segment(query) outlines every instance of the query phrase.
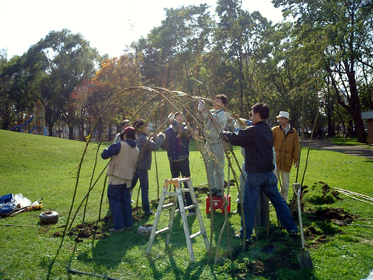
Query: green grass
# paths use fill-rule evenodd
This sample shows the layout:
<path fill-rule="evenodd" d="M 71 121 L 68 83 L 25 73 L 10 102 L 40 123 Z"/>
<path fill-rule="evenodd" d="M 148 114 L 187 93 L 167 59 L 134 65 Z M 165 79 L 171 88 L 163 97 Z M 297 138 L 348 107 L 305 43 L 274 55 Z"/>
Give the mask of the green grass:
<path fill-rule="evenodd" d="M 332 140 L 331 141 L 334 145 L 345 146 L 363 146 L 367 148 L 373 148 L 372 146 L 362 143 L 358 142 L 356 137 L 349 138 L 343 137 L 334 137 L 330 138 L 326 138 L 328 139 Z"/>
<path fill-rule="evenodd" d="M 327 151 L 311 150 L 303 186 L 308 186 L 304 201 L 306 212 L 304 219 L 305 228 L 314 230 L 315 234 L 306 234 L 307 249 L 311 255 L 314 267 L 312 271 L 300 270 L 296 257 L 300 249 L 300 240 L 290 240 L 285 231 L 278 229 L 274 211 L 271 207 L 271 229 L 269 237 L 265 237 L 265 229 L 260 230 L 259 241 L 247 252 L 241 253 L 239 240 L 231 240 L 233 260 L 228 259 L 229 244 L 225 232 L 221 241 L 218 262 L 215 266 L 214 261 L 220 229 L 224 222 L 224 217 L 218 211 L 214 216 L 214 231 L 212 247 L 212 262 L 208 263 L 208 255 L 201 236 L 192 241 L 196 262 L 190 263 L 180 215 L 176 216 L 169 248 L 165 249 L 165 235 L 157 236 L 149 258 L 145 253 L 149 238 L 140 236 L 135 232 L 139 225 L 153 223 L 154 217 L 147 219 L 142 218 L 142 210 L 134 210 L 134 229 L 121 234 L 110 234 L 104 230 L 112 225 L 110 220 L 103 219 L 97 223 L 97 233 L 87 238 L 77 236 L 78 227 L 83 218 L 83 210 L 78 213 L 72 234 L 63 239 L 57 236 L 63 232 L 72 201 L 80 159 L 87 144 L 81 142 L 0 130 L 0 195 L 11 193 L 21 193 L 32 201 L 43 197 L 44 211 L 53 210 L 59 213 L 58 224 L 48 226 L 40 225 L 38 217 L 41 211 L 24 212 L 12 217 L 0 219 L 0 249 L 3 255 L 0 265 L 0 279 L 97 279 L 88 275 L 73 275 L 66 272 L 67 268 L 92 274 L 122 279 L 310 279 L 357 279 L 366 278 L 373 267 L 372 228 L 352 226 L 340 227 L 327 220 L 312 220 L 311 211 L 320 211 L 330 208 L 342 208 L 348 213 L 365 218 L 373 217 L 373 206 L 341 195 L 341 199 L 330 198 L 330 193 L 324 196 L 320 190 L 323 184 L 373 196 L 372 160 Z M 193 184 L 197 191 L 204 223 L 210 236 L 210 216 L 205 213 L 205 194 L 198 189 L 207 183 L 202 158 L 193 143 L 191 147 L 190 164 Z M 91 143 L 88 147 L 82 167 L 73 210 L 73 215 L 89 187 L 98 144 Z M 103 176 L 93 189 L 88 202 L 85 221 L 96 225 L 104 182 Z M 165 150 L 156 152 L 160 190 L 165 179 L 171 177 Z M 154 161 L 149 173 L 152 210 L 156 211 L 157 199 L 156 165 Z M 231 236 L 240 229 L 240 216 L 231 214 L 229 228 Z M 94 182 L 107 163 L 98 156 Z M 305 165 L 306 147 L 303 149 L 299 173 L 300 182 Z M 189 219 L 191 231 L 198 232 L 198 222 L 196 218 Z M 232 209 L 236 208 L 236 187 L 231 187 Z M 109 211 L 105 193 L 101 218 L 105 217 Z M 166 224 L 168 214 L 163 212 L 160 227 Z M 238 148 L 234 148 L 240 164 L 243 160 Z M 357 224 L 371 225 L 370 220 L 353 222 Z M 295 182 L 296 170 L 291 171 L 291 182 Z M 108 143 L 100 147 L 99 153 Z"/>
<path fill-rule="evenodd" d="M 345 138 L 347 137 L 331 137 L 333 138 L 328 138 L 326 139 L 330 139 L 333 144 L 335 145 L 348 146 L 352 146 L 362 144 L 358 142 L 356 137 L 350 138 L 352 137 Z"/>

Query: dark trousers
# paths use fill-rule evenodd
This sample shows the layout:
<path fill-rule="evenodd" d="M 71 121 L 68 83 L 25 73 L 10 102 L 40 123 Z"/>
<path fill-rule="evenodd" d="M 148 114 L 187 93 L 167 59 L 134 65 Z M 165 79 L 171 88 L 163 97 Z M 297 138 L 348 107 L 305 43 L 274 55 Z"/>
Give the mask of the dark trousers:
<path fill-rule="evenodd" d="M 170 161 L 170 166 L 172 178 L 176 178 L 180 176 L 181 174 L 181 177 L 190 177 L 189 159 L 187 157 L 185 160 L 179 161 Z M 185 194 L 186 206 L 192 205 L 193 203 L 189 192 Z M 184 187 L 187 188 L 188 188 L 187 183 L 184 183 Z M 188 212 L 195 212 L 195 209 L 192 209 Z"/>
<path fill-rule="evenodd" d="M 148 170 L 136 169 L 135 173 L 132 180 L 131 187 L 131 191 L 133 190 L 136 185 L 138 180 L 140 180 L 140 184 L 142 199 L 142 207 L 145 214 L 149 214 L 150 210 L 149 197 L 149 187 Z"/>
<path fill-rule="evenodd" d="M 279 192 L 277 186 L 277 180 L 275 175 L 273 171 L 263 172 L 264 173 L 257 172 L 247 173 L 247 177 L 245 182 L 244 197 L 243 208 L 244 212 L 244 216 L 241 217 L 244 218 L 246 229 L 246 234 L 245 238 L 251 238 L 252 231 L 254 226 L 255 212 L 260 192 L 261 189 L 267 196 L 276 210 L 277 216 L 282 226 L 289 232 L 297 232 L 297 227 L 295 223 L 292 218 L 290 211 L 286 203 Z M 243 224 L 241 219 L 242 226 L 241 231 L 241 235 L 243 235 Z"/>
<path fill-rule="evenodd" d="M 107 193 L 108 197 L 110 210 L 113 218 L 114 228 L 118 229 L 122 229 L 125 227 L 132 227 L 132 210 L 130 193 L 130 189 L 126 187 L 126 184 L 120 185 L 111 185 L 109 184 Z"/>

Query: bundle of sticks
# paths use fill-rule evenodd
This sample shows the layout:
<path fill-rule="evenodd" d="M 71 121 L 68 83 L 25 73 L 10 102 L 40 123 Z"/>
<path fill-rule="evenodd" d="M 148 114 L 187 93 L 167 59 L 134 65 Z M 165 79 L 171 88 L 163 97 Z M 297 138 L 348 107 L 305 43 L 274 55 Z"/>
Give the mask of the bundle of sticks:
<path fill-rule="evenodd" d="M 342 189 L 338 188 L 336 188 L 334 189 L 341 193 L 353 199 L 370 204 L 373 204 L 373 198 L 366 195 L 365 195 L 358 193 Z"/>

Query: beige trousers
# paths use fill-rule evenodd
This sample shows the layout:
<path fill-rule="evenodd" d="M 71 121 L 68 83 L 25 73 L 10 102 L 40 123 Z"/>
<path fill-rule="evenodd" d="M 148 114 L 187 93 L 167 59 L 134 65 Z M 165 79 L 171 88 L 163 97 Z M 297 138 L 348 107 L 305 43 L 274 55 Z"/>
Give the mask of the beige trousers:
<path fill-rule="evenodd" d="M 278 169 L 274 172 L 275 174 L 277 179 L 280 184 L 280 192 L 282 196 L 285 201 L 287 200 L 289 190 L 289 186 L 290 172 L 282 171 L 284 170 L 278 170 Z"/>

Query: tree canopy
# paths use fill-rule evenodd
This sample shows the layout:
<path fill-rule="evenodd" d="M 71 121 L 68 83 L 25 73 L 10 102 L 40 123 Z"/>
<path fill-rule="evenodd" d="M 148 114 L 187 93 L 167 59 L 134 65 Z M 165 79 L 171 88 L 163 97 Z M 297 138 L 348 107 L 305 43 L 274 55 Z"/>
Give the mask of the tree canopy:
<path fill-rule="evenodd" d="M 272 110 L 269 121 L 271 125 L 276 123 L 276 114 L 281 110 L 289 111 L 292 125 L 300 128 L 303 119 L 307 128 L 313 126 L 317 111 L 321 115 L 317 127 L 328 127 L 328 135 L 333 136 L 337 126 L 354 128 L 359 142 L 367 141 L 361 114 L 362 110 L 373 110 L 372 58 L 373 26 L 373 3 L 362 0 L 307 1 L 291 0 L 272 0 L 275 7 L 282 8 L 284 19 L 281 23 L 274 24 L 257 12 L 251 13 L 242 9 L 240 0 L 219 0 L 214 14 L 210 14 L 207 4 L 184 6 L 165 10 L 165 18 L 160 25 L 153 28 L 146 37 L 133 42 L 120 57 L 103 59 L 80 34 L 72 34 L 70 30 L 53 31 L 34 45 L 23 55 L 7 60 L 5 51 L 0 52 L 0 91 L 1 95 L 0 124 L 6 130 L 30 114 L 34 103 L 40 101 L 46 106 L 46 120 L 51 135 L 53 127 L 60 122 L 69 126 L 71 136 L 73 127 L 79 126 L 83 137 L 83 125 L 100 115 L 100 110 L 111 97 L 127 87 L 140 85 L 152 87 L 162 87 L 175 91 L 182 91 L 191 95 L 212 98 L 215 94 L 224 93 L 229 97 L 229 109 L 246 118 L 251 106 L 257 102 L 267 102 Z M 113 116 L 105 116 L 117 124 L 130 114 L 124 107 Z M 131 100 L 131 108 L 140 107 L 148 101 L 146 97 Z"/>

